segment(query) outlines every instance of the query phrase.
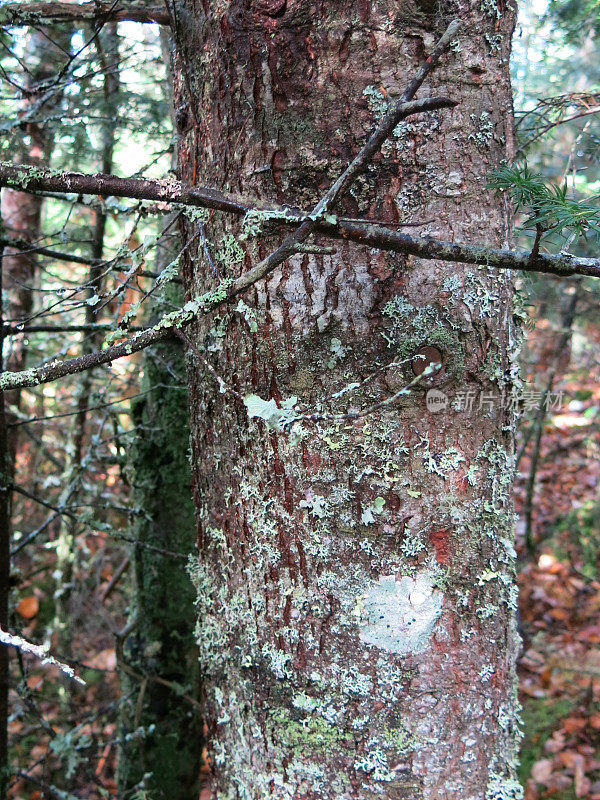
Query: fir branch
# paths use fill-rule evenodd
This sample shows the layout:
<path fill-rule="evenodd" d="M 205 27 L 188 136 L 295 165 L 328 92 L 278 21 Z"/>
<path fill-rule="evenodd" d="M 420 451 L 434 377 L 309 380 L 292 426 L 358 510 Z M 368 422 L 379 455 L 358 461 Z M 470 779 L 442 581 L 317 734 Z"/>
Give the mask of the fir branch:
<path fill-rule="evenodd" d="M 548 233 L 559 234 L 567 229 L 578 236 L 585 236 L 590 229 L 600 233 L 600 210 L 597 205 L 584 201 L 579 201 L 568 196 L 566 183 L 560 186 L 547 183 L 541 174 L 532 171 L 524 161 L 522 164 L 504 165 L 493 173 L 488 185 L 499 193 L 508 193 L 516 211 L 521 211 L 528 215 L 524 222 L 524 227 L 537 228 L 544 235 Z"/>

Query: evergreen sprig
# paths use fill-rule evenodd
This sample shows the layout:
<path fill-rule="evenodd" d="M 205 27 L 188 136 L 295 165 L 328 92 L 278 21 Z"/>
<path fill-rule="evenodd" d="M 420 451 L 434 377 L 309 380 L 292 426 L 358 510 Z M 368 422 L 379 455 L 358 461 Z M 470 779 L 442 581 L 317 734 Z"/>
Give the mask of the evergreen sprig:
<path fill-rule="evenodd" d="M 528 214 L 523 227 L 534 227 L 543 232 L 559 233 L 569 231 L 583 237 L 590 229 L 600 234 L 600 209 L 598 205 L 568 197 L 566 183 L 560 186 L 546 182 L 541 174 L 533 171 L 525 163 L 505 164 L 493 173 L 487 185 L 499 192 L 507 192 L 516 210 Z"/>

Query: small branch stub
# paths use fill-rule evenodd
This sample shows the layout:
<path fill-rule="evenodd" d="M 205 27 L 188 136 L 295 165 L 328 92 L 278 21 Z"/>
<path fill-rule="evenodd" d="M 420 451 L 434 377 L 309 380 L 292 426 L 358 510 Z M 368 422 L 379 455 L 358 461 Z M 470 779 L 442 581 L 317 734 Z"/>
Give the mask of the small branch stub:
<path fill-rule="evenodd" d="M 424 345 L 417 350 L 413 355 L 411 363 L 413 373 L 417 376 L 421 375 L 428 367 L 433 368 L 435 365 L 443 363 L 443 357 L 441 351 L 436 347 L 429 345 Z M 429 379 L 431 382 L 433 375 Z"/>

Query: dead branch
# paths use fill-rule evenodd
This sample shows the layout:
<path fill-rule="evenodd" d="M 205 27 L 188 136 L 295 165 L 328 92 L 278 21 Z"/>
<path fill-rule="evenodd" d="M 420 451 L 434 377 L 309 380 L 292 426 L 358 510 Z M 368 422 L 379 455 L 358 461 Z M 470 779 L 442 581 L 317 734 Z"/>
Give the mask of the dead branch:
<path fill-rule="evenodd" d="M 129 21 L 143 23 L 154 23 L 170 26 L 172 20 L 164 5 L 148 7 L 131 3 L 116 3 L 103 0 L 81 3 L 59 2 L 8 2 L 0 8 L 0 26 L 41 26 L 61 22 L 94 22 Z"/>

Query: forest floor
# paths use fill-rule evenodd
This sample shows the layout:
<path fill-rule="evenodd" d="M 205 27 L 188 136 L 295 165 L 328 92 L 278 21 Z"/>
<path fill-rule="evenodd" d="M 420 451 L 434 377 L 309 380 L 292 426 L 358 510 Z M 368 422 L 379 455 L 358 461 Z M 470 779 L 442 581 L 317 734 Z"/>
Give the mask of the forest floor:
<path fill-rule="evenodd" d="M 516 509 L 520 514 L 516 532 L 519 557 L 520 623 L 523 646 L 519 666 L 519 683 L 525 735 L 522 745 L 521 779 L 525 787 L 525 800 L 586 798 L 600 800 L 600 506 L 599 493 L 600 463 L 600 389 L 596 367 L 588 361 L 570 370 L 554 388 L 565 392 L 562 406 L 548 416 L 543 433 L 532 507 L 533 548 L 526 548 L 524 514 L 533 443 L 529 444 L 520 462 L 516 486 Z"/>

